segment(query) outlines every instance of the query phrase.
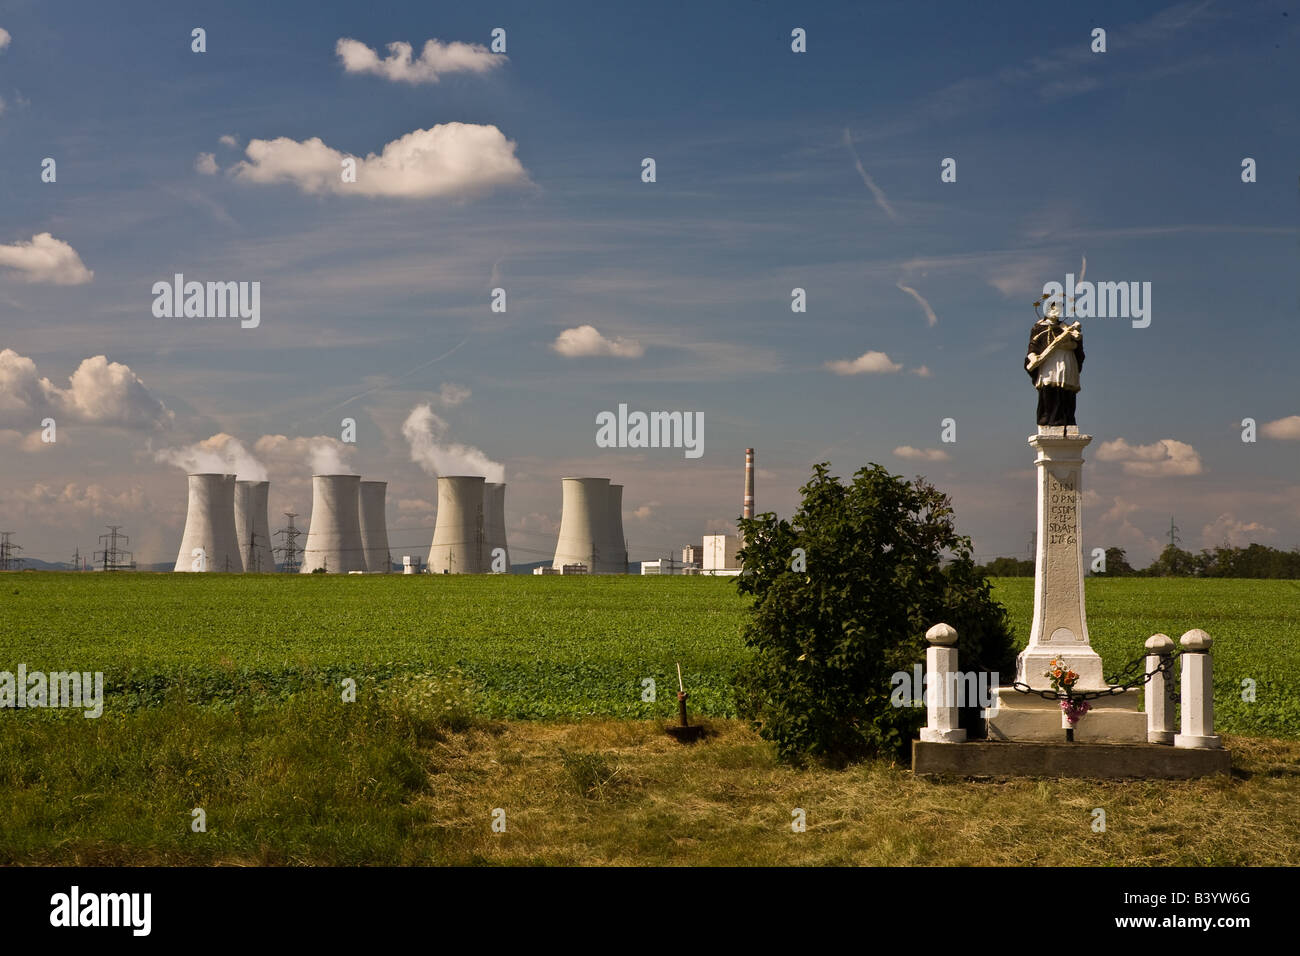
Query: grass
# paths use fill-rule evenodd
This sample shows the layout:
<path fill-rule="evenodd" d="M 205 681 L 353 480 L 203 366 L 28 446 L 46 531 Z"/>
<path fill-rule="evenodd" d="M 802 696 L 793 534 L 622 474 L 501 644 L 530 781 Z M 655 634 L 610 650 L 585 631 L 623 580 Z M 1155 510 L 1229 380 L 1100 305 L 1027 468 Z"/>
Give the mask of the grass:
<path fill-rule="evenodd" d="M 672 742 L 657 721 L 509 722 L 479 720 L 458 730 L 437 719 L 438 707 L 383 704 L 380 695 L 348 705 L 317 691 L 253 712 L 174 703 L 91 720 L 30 712 L 0 724 L 0 864 L 132 865 L 137 864 L 966 865 L 1300 865 L 1300 830 L 1294 825 L 1300 743 L 1233 738 L 1234 776 L 1194 781 L 1094 781 L 1016 779 L 997 783 L 927 782 L 884 762 L 865 762 L 841 771 L 779 766 L 770 747 L 737 721 L 713 721 L 714 736 L 691 747 Z M 195 806 L 206 811 L 206 833 L 190 829 Z M 1093 833 L 1094 808 L 1106 810 L 1106 832 Z M 795 808 L 806 811 L 806 833 L 791 830 Z M 506 831 L 492 832 L 493 810 L 505 812 Z"/>
<path fill-rule="evenodd" d="M 672 718 L 677 661 L 690 684 L 692 712 L 718 717 L 736 717 L 729 679 L 746 653 L 739 638 L 746 607 L 732 579 L 668 577 L 190 575 L 29 573 L 0 576 L 0 668 L 104 670 L 110 709 L 158 706 L 172 695 L 231 707 L 248 700 L 269 701 L 351 678 L 368 687 L 405 673 L 444 673 L 455 666 L 476 684 L 479 716 L 516 719 L 568 719 L 590 717 Z M 1168 579 L 1089 579 L 1087 586 L 1090 634 L 1109 671 L 1142 654 L 1144 639 L 1161 630 L 1175 639 L 1198 626 L 1213 635 L 1217 723 L 1225 732 L 1300 738 L 1300 582 Z M 999 579 L 994 586 L 1023 645 L 1032 619 L 1032 579 Z M 657 701 L 643 701 L 644 679 L 656 681 Z M 1254 680 L 1256 701 L 1242 701 L 1242 680 Z"/>

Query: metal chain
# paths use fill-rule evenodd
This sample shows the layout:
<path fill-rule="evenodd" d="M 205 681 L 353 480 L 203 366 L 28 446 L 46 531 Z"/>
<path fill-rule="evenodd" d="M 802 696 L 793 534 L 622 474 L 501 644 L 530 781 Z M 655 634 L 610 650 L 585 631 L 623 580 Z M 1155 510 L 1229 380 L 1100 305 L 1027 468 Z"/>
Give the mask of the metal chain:
<path fill-rule="evenodd" d="M 1147 685 L 1157 674 L 1171 673 L 1176 659 L 1181 656 L 1181 652 L 1162 656 L 1161 662 L 1155 670 L 1142 674 L 1134 674 L 1144 665 L 1145 655 L 1132 661 L 1122 670 L 1106 678 L 1109 686 L 1105 690 L 1076 693 L 1062 693 L 1051 690 L 1036 690 L 1022 682 L 1015 682 L 1012 686 L 1018 692 L 1030 695 L 1036 695 L 1048 700 L 1090 700 L 1110 696 L 1117 696 L 1135 688 Z M 1174 680 L 1167 680 L 1166 689 L 1169 699 L 1179 703 L 1180 697 L 1174 690 Z M 1124 680 L 1131 675 L 1131 679 Z"/>

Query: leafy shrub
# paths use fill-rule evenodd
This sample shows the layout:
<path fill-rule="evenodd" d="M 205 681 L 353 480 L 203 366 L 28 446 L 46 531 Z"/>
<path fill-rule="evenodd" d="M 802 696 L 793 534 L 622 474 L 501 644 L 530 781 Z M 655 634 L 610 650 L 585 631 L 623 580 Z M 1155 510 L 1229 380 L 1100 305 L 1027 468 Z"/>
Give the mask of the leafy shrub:
<path fill-rule="evenodd" d="M 756 653 L 737 673 L 737 706 L 776 747 L 780 759 L 798 763 L 810 758 L 835 762 L 868 755 L 901 756 L 923 721 L 923 709 L 891 706 L 891 675 L 924 660 L 924 633 L 933 623 L 946 622 L 958 630 L 961 669 L 1012 672 L 1014 665 L 1012 637 L 1004 609 L 992 599 L 989 584 L 971 558 L 970 540 L 955 533 L 950 500 L 922 478 L 909 482 L 874 464 L 859 470 L 849 486 L 841 483 L 823 462 L 801 490 L 802 504 L 790 522 L 769 513 L 739 522 L 745 542 L 740 554 L 745 571 L 738 580 L 739 591 L 755 598 L 743 639 Z M 803 572 L 792 558 L 795 548 L 803 549 Z"/>

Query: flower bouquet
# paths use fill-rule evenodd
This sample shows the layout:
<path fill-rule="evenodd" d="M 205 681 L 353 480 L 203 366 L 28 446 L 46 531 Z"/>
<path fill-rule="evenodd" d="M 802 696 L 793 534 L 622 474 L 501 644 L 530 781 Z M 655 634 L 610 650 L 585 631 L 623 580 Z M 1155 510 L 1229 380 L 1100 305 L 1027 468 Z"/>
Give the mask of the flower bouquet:
<path fill-rule="evenodd" d="M 1067 740 L 1073 740 L 1073 727 L 1092 707 L 1087 700 L 1073 698 L 1073 689 L 1079 678 L 1079 674 L 1070 669 L 1063 659 L 1057 658 L 1049 662 L 1049 670 L 1043 674 L 1049 678 L 1052 689 L 1059 695 L 1064 694 L 1060 701 L 1064 724 L 1067 731 Z"/>

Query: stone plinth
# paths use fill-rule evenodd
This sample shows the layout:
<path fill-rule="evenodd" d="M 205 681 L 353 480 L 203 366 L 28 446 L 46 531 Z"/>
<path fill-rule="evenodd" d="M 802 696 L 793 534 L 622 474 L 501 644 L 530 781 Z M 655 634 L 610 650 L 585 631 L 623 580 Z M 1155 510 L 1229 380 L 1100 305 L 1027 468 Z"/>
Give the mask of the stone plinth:
<path fill-rule="evenodd" d="M 1096 743 L 1089 745 L 1059 743 L 969 742 L 959 745 L 914 741 L 912 769 L 917 774 L 950 774 L 975 777 L 1038 776 L 1097 778 L 1150 778 L 1183 779 L 1231 773 L 1231 762 L 1228 750 L 1185 749 L 1155 744 L 1118 744 Z M 1078 723 L 1081 728 L 1092 715 L 1090 714 Z"/>
<path fill-rule="evenodd" d="M 1105 688 L 1101 657 L 1090 647 L 1084 600 L 1084 564 L 1081 523 L 1083 450 L 1090 442 L 1092 436 L 1060 433 L 1078 429 L 1044 428 L 1027 440 L 1037 452 L 1037 521 L 1034 614 L 1028 645 L 1017 659 L 1017 680 L 1036 689 L 1046 689 L 1050 686 L 1044 674 L 1051 660 L 1061 656 L 1080 677 L 1077 690 L 1095 690 Z"/>
<path fill-rule="evenodd" d="M 997 708 L 986 712 L 989 740 L 1058 742 L 1064 740 L 1065 733 L 1060 701 L 1044 699 L 1035 694 L 1024 694 L 1006 686 L 998 689 Z M 1147 716 L 1138 709 L 1138 692 L 1131 691 L 1123 694 L 1089 700 L 1092 709 L 1074 725 L 1075 741 L 1081 743 L 1142 743 L 1148 740 Z"/>

